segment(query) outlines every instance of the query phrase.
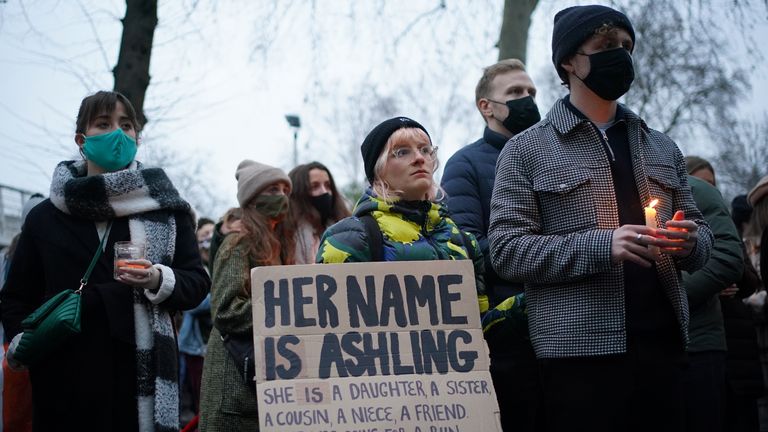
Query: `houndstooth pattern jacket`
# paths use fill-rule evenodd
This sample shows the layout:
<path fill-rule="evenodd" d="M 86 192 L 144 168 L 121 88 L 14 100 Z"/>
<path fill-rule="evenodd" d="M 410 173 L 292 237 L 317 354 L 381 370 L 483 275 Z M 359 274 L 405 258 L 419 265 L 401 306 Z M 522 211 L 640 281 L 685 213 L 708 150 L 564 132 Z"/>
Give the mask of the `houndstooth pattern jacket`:
<path fill-rule="evenodd" d="M 511 139 L 500 154 L 491 205 L 489 236 L 492 265 L 503 278 L 525 282 L 531 338 L 538 358 L 554 358 L 626 353 L 627 346 L 622 265 L 613 265 L 611 261 L 612 232 L 620 226 L 610 165 L 600 133 L 590 122 L 575 115 L 559 99 L 543 121 Z M 681 283 L 680 270 L 695 271 L 709 259 L 713 236 L 692 198 L 687 181 L 683 156 L 675 144 L 665 135 L 649 128 L 637 115 L 622 107 L 627 125 L 634 175 L 640 198 L 645 206 L 653 198 L 659 198 L 657 222 L 661 227 L 679 209 L 700 226 L 698 244 L 688 257 L 678 260 L 664 254 L 656 266 L 660 282 L 675 311 L 683 340 L 687 342 L 689 315 L 687 297 Z"/>

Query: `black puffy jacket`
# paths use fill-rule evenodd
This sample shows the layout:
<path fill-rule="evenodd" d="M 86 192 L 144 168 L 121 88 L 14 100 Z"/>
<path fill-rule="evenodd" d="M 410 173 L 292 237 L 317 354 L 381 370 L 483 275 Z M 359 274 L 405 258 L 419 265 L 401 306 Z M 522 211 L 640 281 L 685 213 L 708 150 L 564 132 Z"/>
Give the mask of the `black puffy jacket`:
<path fill-rule="evenodd" d="M 489 245 L 487 237 L 490 213 L 490 203 L 495 177 L 496 162 L 501 150 L 507 142 L 507 138 L 486 127 L 482 139 L 464 147 L 454 154 L 446 163 L 441 184 L 447 195 L 446 206 L 453 220 L 461 229 L 473 234 L 477 239 L 484 256 L 489 257 Z M 490 307 L 494 307 L 506 299 L 522 292 L 524 285 L 502 280 L 491 266 L 490 258 L 485 260 L 485 283 Z"/>

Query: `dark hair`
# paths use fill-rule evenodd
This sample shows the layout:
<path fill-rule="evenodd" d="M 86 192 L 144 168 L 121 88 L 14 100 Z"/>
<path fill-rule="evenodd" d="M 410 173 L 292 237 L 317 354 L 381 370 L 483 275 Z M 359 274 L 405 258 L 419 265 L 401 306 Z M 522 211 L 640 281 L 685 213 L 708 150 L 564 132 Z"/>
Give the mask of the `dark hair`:
<path fill-rule="evenodd" d="M 134 129 L 136 133 L 140 132 L 142 126 L 139 122 L 135 110 L 127 97 L 118 92 L 110 91 L 100 91 L 92 95 L 88 96 L 82 100 L 78 113 L 76 123 L 76 133 L 85 133 L 91 123 L 95 118 L 104 113 L 112 113 L 115 109 L 118 101 L 124 105 L 126 114 L 133 125 Z"/>
<path fill-rule="evenodd" d="M 753 212 L 753 208 L 752 207 L 747 199 L 747 195 L 742 194 L 735 197 L 731 200 L 732 219 L 741 237 L 744 236 L 743 230 L 744 224 L 749 222 Z"/>
<path fill-rule="evenodd" d="M 329 222 L 336 222 L 350 215 L 350 213 L 341 195 L 338 191 L 333 177 L 328 168 L 320 162 L 314 161 L 309 163 L 297 166 L 290 171 L 288 175 L 290 178 L 293 186 L 290 196 L 290 204 L 293 221 L 297 222 L 302 219 L 310 223 L 314 228 L 317 234 L 322 234 L 326 227 L 322 225 L 321 216 L 311 203 L 311 187 L 309 177 L 310 170 L 319 169 L 327 173 L 330 181 L 331 193 L 333 198 L 332 213 L 329 218 Z"/>
<path fill-rule="evenodd" d="M 215 222 L 211 219 L 207 217 L 200 217 L 197 223 L 197 229 L 198 229 L 203 226 L 209 224 L 214 224 L 215 226 Z"/>

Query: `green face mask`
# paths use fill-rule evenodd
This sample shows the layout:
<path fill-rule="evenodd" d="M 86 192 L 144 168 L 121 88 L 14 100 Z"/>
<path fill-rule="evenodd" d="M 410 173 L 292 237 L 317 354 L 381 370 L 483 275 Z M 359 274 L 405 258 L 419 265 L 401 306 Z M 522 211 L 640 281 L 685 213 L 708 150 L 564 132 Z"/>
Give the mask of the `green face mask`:
<path fill-rule="evenodd" d="M 283 219 L 288 210 L 288 196 L 284 195 L 259 195 L 252 200 L 251 207 L 252 207 L 270 219 L 275 220 Z"/>
<path fill-rule="evenodd" d="M 119 128 L 111 132 L 105 134 L 85 137 L 85 143 L 82 148 L 85 157 L 90 161 L 109 172 L 113 172 L 124 168 L 134 160 L 137 150 L 137 145 L 135 139 L 125 134 L 123 130 Z"/>

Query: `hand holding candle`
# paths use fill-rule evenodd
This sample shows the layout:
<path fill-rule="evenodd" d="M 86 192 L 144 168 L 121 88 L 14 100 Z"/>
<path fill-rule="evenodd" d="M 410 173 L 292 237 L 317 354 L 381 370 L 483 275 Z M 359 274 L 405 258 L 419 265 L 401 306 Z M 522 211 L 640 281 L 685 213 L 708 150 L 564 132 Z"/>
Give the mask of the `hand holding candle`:
<path fill-rule="evenodd" d="M 671 220 L 667 221 L 665 229 L 659 229 L 657 238 L 654 243 L 660 247 L 661 252 L 670 255 L 680 257 L 685 257 L 689 255 L 695 246 L 698 238 L 698 226 L 694 221 L 686 220 L 683 211 L 678 210 Z"/>
<path fill-rule="evenodd" d="M 617 265 L 623 262 L 631 262 L 645 268 L 651 268 L 653 262 L 658 260 L 659 254 L 654 254 L 648 245 L 653 243 L 655 234 L 654 230 L 644 225 L 632 225 L 628 224 L 618 227 L 613 233 L 611 241 L 611 262 Z"/>
<path fill-rule="evenodd" d="M 685 220 L 684 212 L 680 210 L 677 210 L 673 216 L 672 221 L 680 221 Z M 668 230 L 671 231 L 685 231 L 685 230 L 678 228 L 673 227 L 669 227 Z M 676 247 L 672 247 L 666 249 L 670 250 L 679 250 L 682 248 Z M 677 240 L 674 239 L 672 240 L 679 243 L 684 241 L 683 239 Z M 666 238 L 668 237 L 663 237 Z"/>

